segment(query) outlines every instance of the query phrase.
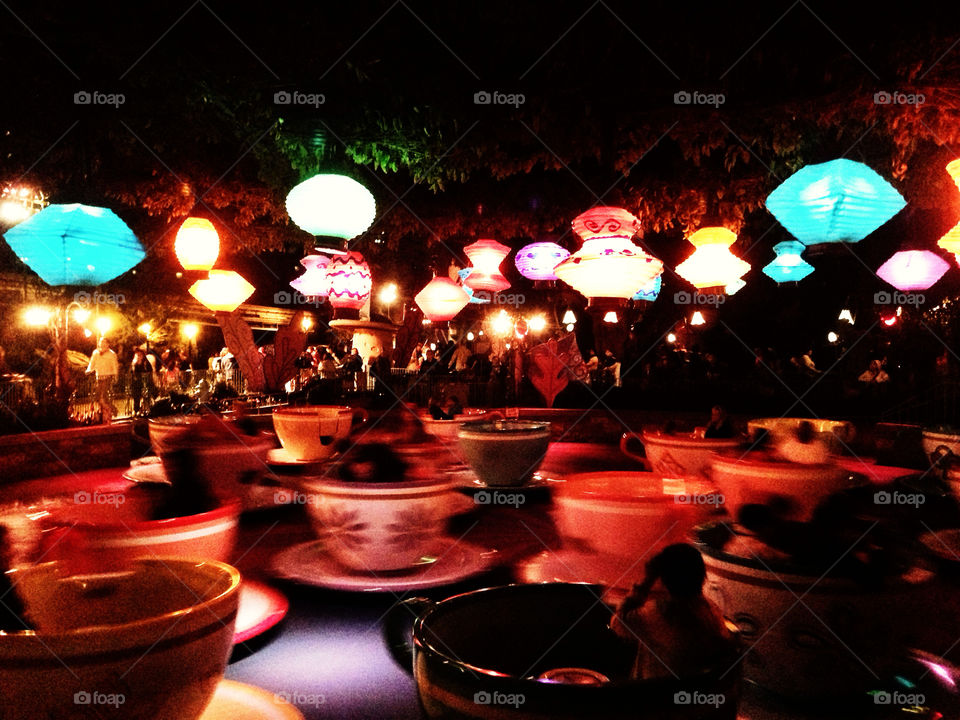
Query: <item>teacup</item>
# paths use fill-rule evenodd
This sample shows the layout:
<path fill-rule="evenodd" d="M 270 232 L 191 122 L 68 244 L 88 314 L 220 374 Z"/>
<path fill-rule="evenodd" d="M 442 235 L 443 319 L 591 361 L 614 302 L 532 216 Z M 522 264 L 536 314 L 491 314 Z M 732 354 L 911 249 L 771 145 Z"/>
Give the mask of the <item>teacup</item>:
<path fill-rule="evenodd" d="M 756 440 L 761 431 L 765 431 L 774 443 L 793 437 L 802 424 L 807 423 L 812 427 L 814 439 L 824 442 L 830 451 L 835 454 L 841 454 L 848 449 L 856 434 L 854 425 L 847 421 L 826 420 L 813 418 L 758 418 L 748 422 L 748 431 L 752 440 Z"/>
<path fill-rule="evenodd" d="M 67 577 L 58 563 L 47 563 L 10 572 L 10 577 L 36 630 L 0 634 L 0 676 L 4 720 L 36 720 L 40 718 L 114 718 L 126 720 L 196 720 L 207 706 L 224 672 L 232 648 L 241 579 L 239 570 L 219 562 L 167 558 L 140 560 L 126 572 Z"/>
<path fill-rule="evenodd" d="M 924 452 L 930 459 L 931 463 L 935 465 L 943 461 L 951 461 L 960 457 L 960 431 L 948 428 L 923 429 L 922 440 Z"/>
<path fill-rule="evenodd" d="M 465 460 L 481 481 L 491 486 L 521 486 L 530 479 L 545 457 L 550 441 L 550 423 L 518 420 L 464 422 L 458 429 L 459 444 Z"/>
<path fill-rule="evenodd" d="M 277 408 L 273 412 L 273 423 L 278 437 L 283 447 L 295 460 L 314 461 L 329 458 L 333 453 L 339 440 L 347 437 L 352 430 L 355 418 L 359 417 L 364 423 L 369 415 L 363 409 L 340 406 L 310 406 Z"/>
<path fill-rule="evenodd" d="M 482 408 L 465 408 L 462 413 L 455 416 L 451 419 L 435 419 L 427 413 L 420 416 L 423 427 L 430 434 L 442 441 L 456 442 L 458 430 L 465 422 L 473 421 L 501 419 L 502 415 L 497 411 L 492 411 Z"/>
<path fill-rule="evenodd" d="M 422 707 L 427 718 L 490 718 L 514 720 L 551 718 L 561 720 L 588 718 L 608 720 L 628 718 L 670 720 L 736 718 L 740 687 L 739 668 L 734 655 L 720 663 L 717 668 L 692 677 L 630 680 L 630 671 L 636 650 L 620 640 L 608 627 L 612 610 L 599 600 L 604 590 L 601 586 L 575 583 L 548 583 L 488 588 L 458 595 L 436 603 L 419 597 L 394 606 L 383 628 L 395 660 L 414 675 Z M 724 699 L 712 705 L 677 702 L 695 693 Z M 411 612 L 418 616 L 413 625 L 412 640 L 408 628 Z"/>
<path fill-rule="evenodd" d="M 699 476 L 708 477 L 711 458 L 715 452 L 738 448 L 743 442 L 742 438 L 705 438 L 695 433 L 671 433 L 644 431 L 640 433 L 625 433 L 620 439 L 620 449 L 626 455 L 642 463 L 652 472 L 667 477 L 683 478 Z M 638 455 L 628 450 L 628 443 L 632 438 L 640 441 L 644 449 L 644 456 Z"/>

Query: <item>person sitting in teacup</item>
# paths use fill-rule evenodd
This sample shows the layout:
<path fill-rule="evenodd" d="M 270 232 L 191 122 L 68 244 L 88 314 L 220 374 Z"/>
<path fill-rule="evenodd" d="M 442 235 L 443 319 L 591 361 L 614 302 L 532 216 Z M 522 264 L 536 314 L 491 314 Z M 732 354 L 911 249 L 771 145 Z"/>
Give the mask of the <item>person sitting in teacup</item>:
<path fill-rule="evenodd" d="M 719 405 L 714 405 L 711 410 L 711 419 L 704 431 L 703 437 L 707 439 L 734 438 L 737 433 L 724 408 Z"/>
<path fill-rule="evenodd" d="M 686 677 L 700 674 L 733 656 L 734 641 L 718 608 L 704 597 L 702 590 L 706 575 L 704 562 L 698 550 L 689 544 L 674 544 L 665 548 L 647 563 L 644 581 L 633 588 L 612 617 L 610 627 L 620 637 L 637 645 L 637 653 L 631 673 L 633 679 L 664 677 Z"/>

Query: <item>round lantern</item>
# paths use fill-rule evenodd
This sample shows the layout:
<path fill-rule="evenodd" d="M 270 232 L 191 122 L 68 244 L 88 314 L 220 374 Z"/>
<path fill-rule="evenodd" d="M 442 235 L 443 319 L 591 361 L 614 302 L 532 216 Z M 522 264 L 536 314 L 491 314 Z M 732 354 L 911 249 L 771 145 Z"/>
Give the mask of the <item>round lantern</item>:
<path fill-rule="evenodd" d="M 254 293 L 255 288 L 239 274 L 233 271 L 223 270 L 210 270 L 208 278 L 196 281 L 189 289 L 190 294 L 210 310 L 216 312 L 233 312 Z"/>
<path fill-rule="evenodd" d="M 676 268 L 676 272 L 698 289 L 730 285 L 750 270 L 751 265 L 732 254 L 729 247 L 736 241 L 736 235 L 725 227 L 704 227 L 692 234 L 688 239 L 695 247 L 695 252 Z"/>
<path fill-rule="evenodd" d="M 481 239 L 465 247 L 464 251 L 472 263 L 471 272 L 464 280 L 464 284 L 476 291 L 500 292 L 510 287 L 510 283 L 502 274 L 499 267 L 504 258 L 509 254 L 510 248 L 492 239 Z"/>
<path fill-rule="evenodd" d="M 370 268 L 360 252 L 349 252 L 332 257 L 326 269 L 326 289 L 330 304 L 336 308 L 361 309 L 369 297 L 372 289 L 372 276 Z"/>
<path fill-rule="evenodd" d="M 314 235 L 327 236 L 350 239 L 362 233 L 369 228 L 375 218 L 376 208 L 374 197 L 366 187 L 349 177 L 335 174 L 319 174 L 294 187 L 287 195 L 286 206 L 290 218 L 302 229 Z"/>
<path fill-rule="evenodd" d="M 554 268 L 558 278 L 591 300 L 607 298 L 630 299 L 637 293 L 637 289 L 648 287 L 663 271 L 663 262 L 645 253 L 630 240 L 639 228 L 639 220 L 626 209 L 612 207 L 596 207 L 578 216 L 572 223 L 573 230 L 584 240 L 581 248 Z"/>
<path fill-rule="evenodd" d="M 427 318 L 433 322 L 439 322 L 451 320 L 469 303 L 470 299 L 464 289 L 448 277 L 435 276 L 414 298 L 415 302 Z"/>
<path fill-rule="evenodd" d="M 196 270 L 207 271 L 211 269 L 219 256 L 220 244 L 219 237 L 212 223 L 208 219 L 193 217 L 188 217 L 181 226 L 176 235 L 174 246 L 175 253 L 184 270 L 192 271 Z"/>
<path fill-rule="evenodd" d="M 801 254 L 805 249 L 804 245 L 797 241 L 783 241 L 772 247 L 777 257 L 767 265 L 762 268 L 762 272 L 778 283 L 800 281 L 806 277 L 814 271 L 814 267 L 801 258 Z"/>
<path fill-rule="evenodd" d="M 938 281 L 949 269 L 949 264 L 936 254 L 930 251 L 909 250 L 897 252 L 877 270 L 877 275 L 892 286 L 904 292 L 928 289 Z"/>
<path fill-rule="evenodd" d="M 329 289 L 327 281 L 327 268 L 330 262 L 329 257 L 322 255 L 315 254 L 305 256 L 300 262 L 306 271 L 289 283 L 293 288 L 306 297 L 325 297 Z"/>
<path fill-rule="evenodd" d="M 558 279 L 554 272 L 554 268 L 561 262 L 570 256 L 570 252 L 565 249 L 557 243 L 544 241 L 529 244 L 517 251 L 514 261 L 517 269 L 525 278 L 535 281 L 554 281 Z"/>

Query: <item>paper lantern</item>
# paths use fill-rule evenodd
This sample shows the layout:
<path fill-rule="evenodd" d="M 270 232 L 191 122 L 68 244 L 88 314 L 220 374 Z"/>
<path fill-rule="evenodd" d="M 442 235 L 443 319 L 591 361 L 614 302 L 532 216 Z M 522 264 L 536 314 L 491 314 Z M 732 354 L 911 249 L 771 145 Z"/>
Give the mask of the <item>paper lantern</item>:
<path fill-rule="evenodd" d="M 953 254 L 959 266 L 960 264 L 960 223 L 958 223 L 941 238 L 938 242 L 938 246 Z M 949 163 L 946 168 L 951 177 L 960 190 L 960 158 Z"/>
<path fill-rule="evenodd" d="M 366 187 L 349 177 L 335 174 L 319 174 L 294 187 L 287 195 L 286 207 L 291 220 L 302 229 L 314 235 L 329 236 L 350 239 L 366 231 L 375 219 L 376 209 L 374 197 Z"/>
<path fill-rule="evenodd" d="M 184 270 L 192 271 L 196 270 L 207 271 L 211 269 L 219 256 L 220 244 L 219 237 L 212 223 L 207 219 L 192 217 L 188 217 L 181 226 L 176 235 L 174 246 L 175 253 Z"/>
<path fill-rule="evenodd" d="M 529 244 L 517 251 L 514 261 L 517 268 L 521 275 L 531 280 L 538 281 L 554 281 L 558 279 L 554 272 L 554 268 L 561 262 L 570 256 L 570 252 L 556 243 L 544 241 Z"/>
<path fill-rule="evenodd" d="M 646 288 L 663 270 L 662 262 L 646 253 L 630 240 L 639 228 L 639 220 L 626 209 L 611 207 L 596 207 L 578 216 L 572 223 L 573 230 L 584 239 L 583 246 L 555 268 L 557 277 L 591 300 L 608 298 L 629 299 L 636 295 L 638 288 Z"/>
<path fill-rule="evenodd" d="M 327 268 L 331 260 L 325 255 L 312 254 L 304 257 L 299 263 L 305 268 L 305 272 L 290 283 L 293 288 L 306 297 L 325 297 L 329 289 L 327 281 Z"/>
<path fill-rule="evenodd" d="M 930 251 L 910 250 L 897 252 L 877 270 L 877 275 L 882 279 L 899 290 L 904 291 L 926 290 L 936 283 L 949 270 L 949 264 L 936 254 Z"/>
<path fill-rule="evenodd" d="M 690 324 L 692 326 L 700 326 L 705 324 L 705 319 L 701 311 L 694 311 L 691 317 Z"/>
<path fill-rule="evenodd" d="M 449 321 L 459 313 L 470 301 L 469 297 L 462 287 L 447 277 L 436 276 L 415 296 L 414 300 L 427 318 L 434 322 Z"/>
<path fill-rule="evenodd" d="M 783 241 L 772 247 L 777 257 L 767 265 L 762 268 L 762 272 L 778 283 L 799 281 L 806 277 L 814 271 L 814 267 L 802 259 L 801 254 L 806 248 L 802 243 L 795 241 Z"/>
<path fill-rule="evenodd" d="M 577 319 L 572 310 L 568 309 L 563 316 L 561 322 L 566 325 L 573 324 L 577 323 Z"/>
<path fill-rule="evenodd" d="M 330 261 L 326 269 L 326 289 L 330 304 L 336 308 L 361 309 L 369 297 L 372 289 L 372 276 L 370 268 L 360 252 L 348 252 L 341 255 L 335 255 Z"/>
<path fill-rule="evenodd" d="M 72 285 L 96 286 L 107 282 L 129 270 L 143 260 L 146 255 L 140 242 L 129 227 L 113 212 L 106 208 L 76 204 L 54 204 L 47 207 L 7 231 L 4 238 L 19 258 L 48 284 L 53 286 Z"/>
<path fill-rule="evenodd" d="M 457 274 L 461 282 L 461 286 L 468 296 L 470 303 L 477 304 L 485 304 L 490 303 L 492 299 L 490 295 L 486 293 L 479 295 L 477 295 L 471 287 L 465 283 L 465 279 L 470 275 L 473 269 L 471 268 L 466 268 L 458 271 Z"/>
<path fill-rule="evenodd" d="M 481 239 L 465 247 L 464 251 L 472 263 L 471 272 L 464 280 L 464 284 L 476 291 L 480 290 L 494 292 L 499 292 L 510 287 L 510 283 L 501 273 L 499 267 L 504 258 L 509 254 L 510 248 L 492 239 Z"/>
<path fill-rule="evenodd" d="M 239 274 L 233 271 L 223 270 L 210 270 L 209 277 L 197 281 L 188 289 L 191 295 L 209 309 L 215 312 L 233 312 L 254 293 L 255 288 Z"/>
<path fill-rule="evenodd" d="M 746 286 L 747 283 L 741 279 L 736 279 L 724 287 L 724 294 L 727 296 L 733 296 Z"/>
<path fill-rule="evenodd" d="M 838 321 L 843 321 L 847 322 L 851 325 L 854 325 L 854 320 L 853 316 L 851 312 L 848 308 L 843 308 L 839 314 Z"/>
<path fill-rule="evenodd" d="M 603 322 L 611 324 L 616 324 L 619 320 L 616 312 L 611 310 L 605 313 L 603 317 Z"/>
<path fill-rule="evenodd" d="M 675 269 L 678 274 L 699 289 L 711 287 L 726 286 L 740 278 L 750 270 L 750 264 L 737 257 L 730 251 L 730 246 L 736 241 L 736 235 L 725 227 L 705 227 L 695 232 L 687 239 L 695 246 L 695 251 Z"/>
<path fill-rule="evenodd" d="M 900 211 L 907 204 L 896 189 L 869 167 L 861 163 L 845 159 L 839 159 L 824 163 L 805 166 L 791 176 L 770 194 L 766 201 L 767 208 L 790 233 L 805 245 L 829 242 L 857 242 L 878 228 Z"/>
<path fill-rule="evenodd" d="M 656 300 L 662 288 L 662 275 L 658 275 L 654 280 L 645 287 L 637 291 L 631 299 L 637 301 L 646 301 L 651 302 Z"/>

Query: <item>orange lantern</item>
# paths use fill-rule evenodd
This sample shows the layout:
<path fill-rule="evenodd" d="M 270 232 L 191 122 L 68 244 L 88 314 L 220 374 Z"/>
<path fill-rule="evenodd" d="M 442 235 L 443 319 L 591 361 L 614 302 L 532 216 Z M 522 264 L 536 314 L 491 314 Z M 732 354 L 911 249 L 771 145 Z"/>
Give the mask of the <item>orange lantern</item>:
<path fill-rule="evenodd" d="M 448 321 L 457 315 L 469 302 L 469 296 L 460 286 L 448 277 L 435 276 L 414 298 L 415 302 L 429 320 L 436 322 Z"/>
<path fill-rule="evenodd" d="M 208 271 L 213 267 L 219 255 L 220 244 L 219 237 L 212 223 L 206 219 L 194 217 L 188 217 L 181 226 L 176 235 L 174 246 L 175 253 L 184 270 L 193 270 Z"/>
<path fill-rule="evenodd" d="M 361 309 L 364 305 L 372 292 L 372 275 L 370 267 L 360 252 L 348 252 L 333 257 L 326 269 L 326 289 L 330 304 L 336 308 Z"/>
<path fill-rule="evenodd" d="M 750 264 L 737 257 L 730 251 L 730 247 L 736 240 L 736 235 L 725 227 L 704 227 L 692 234 L 688 239 L 695 246 L 695 251 L 675 269 L 678 274 L 699 289 L 711 287 L 732 285 L 751 269 Z"/>
<path fill-rule="evenodd" d="M 195 282 L 189 289 L 190 294 L 210 310 L 216 312 L 232 312 L 251 296 L 255 289 L 252 285 L 236 272 L 225 270 L 210 270 L 209 277 Z"/>
<path fill-rule="evenodd" d="M 492 239 L 481 239 L 463 249 L 472 264 L 471 272 L 464 280 L 464 284 L 476 291 L 500 292 L 510 287 L 510 283 L 500 271 L 499 265 L 510 252 L 510 248 Z"/>

